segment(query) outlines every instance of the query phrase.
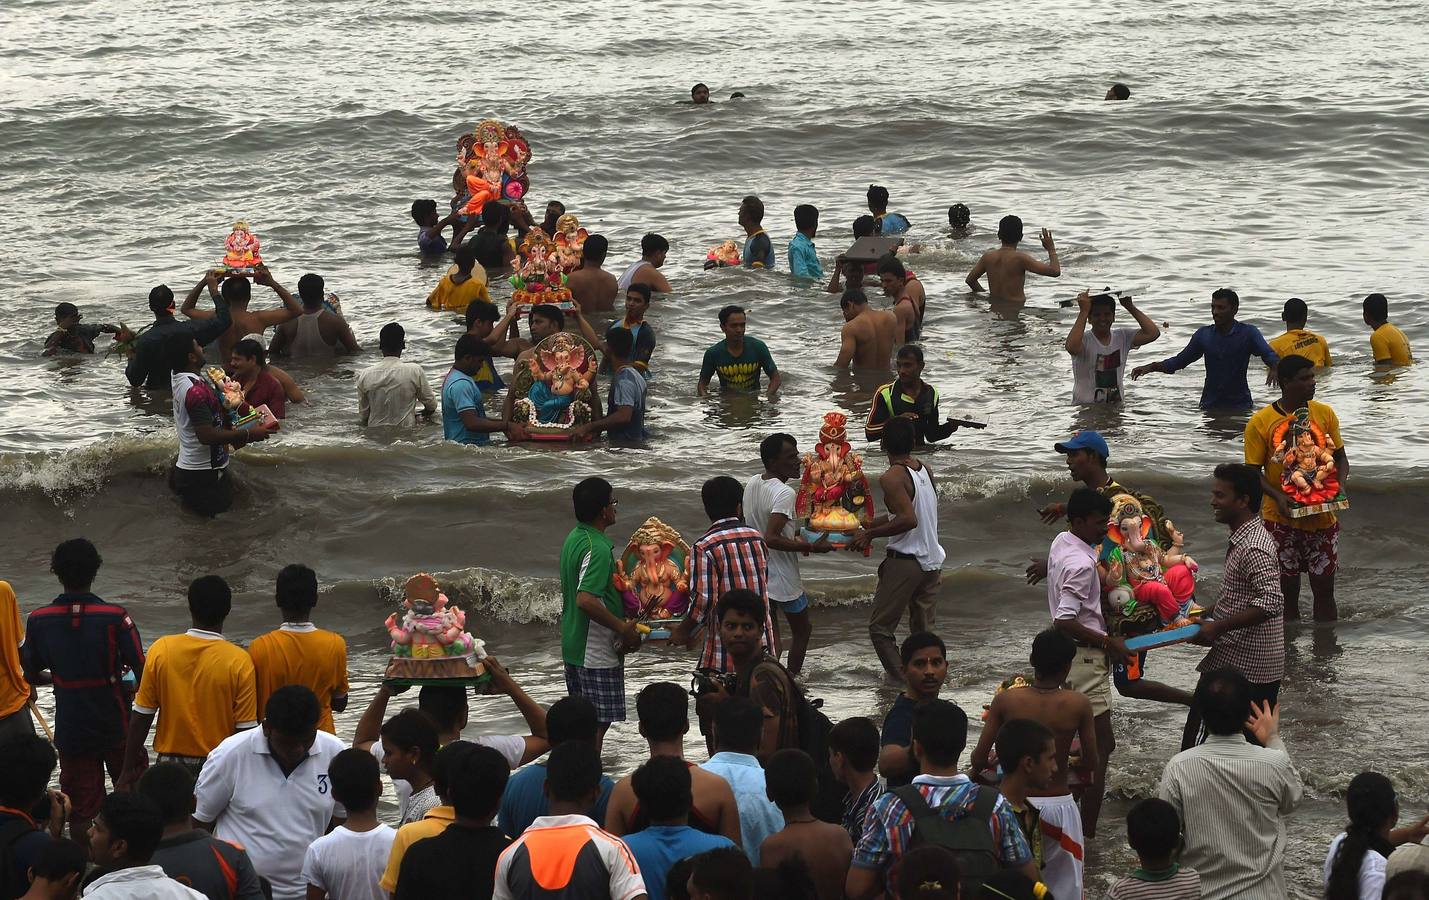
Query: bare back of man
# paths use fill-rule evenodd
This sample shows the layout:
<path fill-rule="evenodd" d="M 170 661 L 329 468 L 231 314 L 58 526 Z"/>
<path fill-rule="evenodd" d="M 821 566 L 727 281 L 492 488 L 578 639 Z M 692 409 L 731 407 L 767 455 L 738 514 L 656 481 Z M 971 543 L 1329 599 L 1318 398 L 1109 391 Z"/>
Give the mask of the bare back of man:
<path fill-rule="evenodd" d="M 776 868 L 787 860 L 801 858 L 808 868 L 820 900 L 841 900 L 853 852 L 852 840 L 842 826 L 816 820 L 808 822 L 791 822 L 786 820 L 785 828 L 765 839 L 760 847 L 760 865 L 766 868 Z"/>
<path fill-rule="evenodd" d="M 1090 763 L 1097 752 L 1094 719 L 1090 702 L 1084 694 L 1066 688 L 1048 689 L 1033 686 L 1000 692 L 994 697 L 984 729 L 994 737 L 1004 722 L 1015 719 L 1028 719 L 1041 723 L 1055 734 L 1057 770 L 1047 789 L 1030 791 L 1032 796 L 1063 796 L 1069 793 L 1067 761 L 1074 738 L 1080 737 L 1082 764 Z"/>
<path fill-rule="evenodd" d="M 892 310 L 883 310 L 865 306 L 864 311 L 845 324 L 841 332 L 841 347 L 836 366 L 843 369 L 851 364 L 856 369 L 887 369 L 894 345 L 901 331 L 901 325 L 897 316 Z"/>
<path fill-rule="evenodd" d="M 618 294 L 617 277 L 599 267 L 586 264 L 567 275 L 567 288 L 571 291 L 574 302 L 578 304 L 584 313 L 605 312 L 613 310 Z"/>
<path fill-rule="evenodd" d="M 1043 262 L 1018 249 L 1015 244 L 1004 244 L 997 249 L 984 253 L 966 280 L 971 289 L 978 292 L 982 290 L 979 280 L 983 275 L 987 275 L 989 296 L 995 300 L 1019 303 L 1025 302 L 1025 277 L 1028 272 L 1049 277 L 1059 277 L 1061 270 L 1051 232 L 1043 228 L 1041 235 L 1042 246 L 1049 251 L 1049 262 Z"/>
<path fill-rule="evenodd" d="M 631 279 L 631 284 L 648 284 L 653 292 L 658 293 L 672 293 L 672 288 L 666 277 L 653 264 L 640 267 L 633 275 Z"/>
<path fill-rule="evenodd" d="M 896 300 L 892 311 L 895 315 L 898 328 L 899 341 L 906 343 L 915 340 L 919 337 L 926 306 L 926 296 L 922 283 L 916 278 L 910 276 L 906 281 Z"/>
<path fill-rule="evenodd" d="M 695 766 L 689 769 L 693 802 L 690 813 L 691 826 L 704 830 L 712 828 L 738 844 L 742 838 L 737 803 L 729 783 L 722 777 Z M 617 782 L 610 796 L 604 828 L 613 835 L 622 836 L 632 833 L 650 823 L 633 823 L 637 802 L 629 775 Z"/>

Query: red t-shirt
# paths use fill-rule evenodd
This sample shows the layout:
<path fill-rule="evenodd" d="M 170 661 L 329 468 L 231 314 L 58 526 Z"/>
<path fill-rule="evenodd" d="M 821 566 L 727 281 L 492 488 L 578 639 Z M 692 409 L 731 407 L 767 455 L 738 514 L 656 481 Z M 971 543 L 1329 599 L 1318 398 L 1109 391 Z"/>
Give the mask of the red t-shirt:
<path fill-rule="evenodd" d="M 263 371 L 259 375 L 253 387 L 245 392 L 245 399 L 249 408 L 255 408 L 261 405 L 267 405 L 270 411 L 276 418 L 281 419 L 285 418 L 285 393 L 281 384 L 269 372 Z"/>

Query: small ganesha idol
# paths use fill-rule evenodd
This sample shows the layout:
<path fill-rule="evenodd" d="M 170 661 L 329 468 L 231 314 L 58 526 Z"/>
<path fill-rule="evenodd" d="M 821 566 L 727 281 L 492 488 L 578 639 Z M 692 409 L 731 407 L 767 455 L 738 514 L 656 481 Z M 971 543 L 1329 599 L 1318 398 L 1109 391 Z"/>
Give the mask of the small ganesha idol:
<path fill-rule="evenodd" d="M 704 267 L 707 270 L 722 267 L 737 267 L 741 265 L 740 248 L 735 240 L 726 240 L 708 250 Z"/>
<path fill-rule="evenodd" d="M 636 530 L 616 564 L 614 584 L 623 597 L 625 617 L 651 629 L 646 638 L 653 640 L 668 638 L 669 628 L 685 618 L 689 605 L 689 547 L 676 530 L 656 517 L 650 517 Z"/>
<path fill-rule="evenodd" d="M 556 220 L 556 229 L 553 238 L 556 260 L 562 272 L 567 273 L 575 270 L 581 261 L 583 246 L 589 234 L 588 230 L 579 225 L 579 221 L 574 214 L 565 213 Z"/>
<path fill-rule="evenodd" d="M 598 361 L 596 351 L 581 337 L 565 332 L 548 336 L 537 344 L 527 366 L 518 369 L 512 389 L 517 399 L 513 405 L 513 420 L 521 424 L 532 438 L 538 440 L 569 440 L 572 426 L 588 423 L 595 408 L 594 384 Z"/>
<path fill-rule="evenodd" d="M 1348 508 L 1349 504 L 1341 485 L 1335 460 L 1333 442 L 1321 426 L 1312 420 L 1308 408 L 1302 407 L 1280 422 L 1272 431 L 1271 440 L 1272 452 L 1271 461 L 1283 465 L 1280 487 L 1289 500 L 1291 517 L 1296 518 Z"/>
<path fill-rule="evenodd" d="M 241 275 L 251 274 L 257 266 L 264 265 L 260 254 L 260 242 L 250 229 L 248 222 L 244 220 L 238 220 L 234 225 L 230 234 L 225 241 L 225 254 L 220 265 L 228 274 Z"/>
<path fill-rule="evenodd" d="M 811 541 L 827 535 L 829 543 L 836 547 L 845 547 L 855 529 L 870 524 L 874 517 L 874 505 L 860 455 L 851 451 L 846 434 L 847 416 L 839 412 L 829 412 L 824 417 L 815 451 L 804 455 L 802 462 L 803 471 L 796 499 L 796 517 L 804 521 L 804 536 Z"/>
<path fill-rule="evenodd" d="M 411 577 L 404 586 L 403 610 L 389 616 L 384 624 L 392 640 L 392 654 L 384 678 L 391 683 L 474 683 L 488 677 L 480 660 L 485 657 L 484 644 L 465 630 L 466 617 L 463 611 L 450 604 L 431 574 L 421 573 Z"/>

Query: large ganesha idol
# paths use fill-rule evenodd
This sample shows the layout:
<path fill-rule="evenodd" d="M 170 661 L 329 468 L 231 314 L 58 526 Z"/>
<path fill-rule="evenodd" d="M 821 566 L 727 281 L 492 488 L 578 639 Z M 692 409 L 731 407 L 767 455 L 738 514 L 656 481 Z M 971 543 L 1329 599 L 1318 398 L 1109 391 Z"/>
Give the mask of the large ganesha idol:
<path fill-rule="evenodd" d="M 537 304 L 571 304 L 572 294 L 565 286 L 566 279 L 559 253 L 559 245 L 545 234 L 541 227 L 531 227 L 518 249 L 520 255 L 511 262 L 517 273 L 510 279 L 513 289 L 513 301 L 522 307 Z"/>
<path fill-rule="evenodd" d="M 473 683 L 488 677 L 480 660 L 485 657 L 484 642 L 475 638 L 465 629 L 466 617 L 463 611 L 451 604 L 431 574 L 421 573 L 411 577 L 404 586 L 403 610 L 389 616 L 384 625 L 392 640 L 392 655 L 385 673 L 387 682 L 406 683 Z"/>
<path fill-rule="evenodd" d="M 1342 490 L 1334 457 L 1332 441 L 1321 427 L 1311 420 L 1308 408 L 1300 408 L 1276 426 L 1271 435 L 1272 461 L 1282 465 L 1281 487 L 1290 501 L 1290 514 L 1294 518 L 1347 508 L 1349 503 Z"/>
<path fill-rule="evenodd" d="M 872 522 L 874 515 L 872 495 L 863 469 L 861 456 L 851 450 L 846 433 L 847 418 L 843 413 L 831 412 L 824 415 L 815 452 L 804 454 L 802 461 L 803 472 L 796 500 L 796 517 L 804 521 L 804 531 L 806 539 L 815 540 L 826 535 L 830 544 L 837 548 L 845 547 L 852 536 L 851 532 Z"/>
<path fill-rule="evenodd" d="M 1152 535 L 1153 523 L 1134 496 L 1123 494 L 1114 498 L 1107 538 L 1098 563 L 1106 604 L 1112 613 L 1113 631 L 1123 637 L 1182 627 L 1201 612 L 1194 602 L 1196 562 L 1184 552 L 1184 537 L 1168 519 L 1164 524 L 1174 543 L 1164 551 Z"/>
<path fill-rule="evenodd" d="M 689 547 L 676 530 L 656 517 L 650 517 L 636 530 L 616 564 L 614 584 L 623 597 L 625 618 L 649 629 L 647 639 L 658 640 L 668 638 L 670 628 L 684 619 L 689 609 Z"/>
<path fill-rule="evenodd" d="M 253 234 L 247 221 L 239 219 L 233 226 L 230 234 L 225 240 L 225 254 L 221 261 L 220 268 L 229 275 L 245 275 L 250 274 L 263 263 L 260 253 L 260 243 L 258 238 Z"/>
<path fill-rule="evenodd" d="M 471 134 L 461 136 L 458 142 L 458 164 L 465 176 L 468 198 L 461 212 L 467 215 L 478 215 L 487 202 L 519 202 L 530 188 L 525 168 L 531 157 L 530 147 L 518 128 L 489 119 L 479 122 Z"/>
<path fill-rule="evenodd" d="M 513 421 L 520 423 L 534 440 L 567 440 L 573 426 L 590 422 L 595 405 L 594 386 L 598 361 L 596 351 L 582 337 L 561 331 L 544 339 L 536 345 L 527 365 L 519 368 L 512 386 L 513 395 L 518 398 L 513 405 Z"/>

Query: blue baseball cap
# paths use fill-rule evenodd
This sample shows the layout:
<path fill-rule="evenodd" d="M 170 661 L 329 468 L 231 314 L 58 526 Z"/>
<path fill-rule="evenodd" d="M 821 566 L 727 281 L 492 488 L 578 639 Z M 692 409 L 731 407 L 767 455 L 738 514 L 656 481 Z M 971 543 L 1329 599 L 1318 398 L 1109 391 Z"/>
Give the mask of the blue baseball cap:
<path fill-rule="evenodd" d="M 1076 433 L 1072 439 L 1055 444 L 1055 450 L 1059 453 L 1065 454 L 1074 450 L 1091 449 L 1104 459 L 1109 458 L 1109 449 L 1105 440 L 1098 432 L 1089 430 Z"/>

